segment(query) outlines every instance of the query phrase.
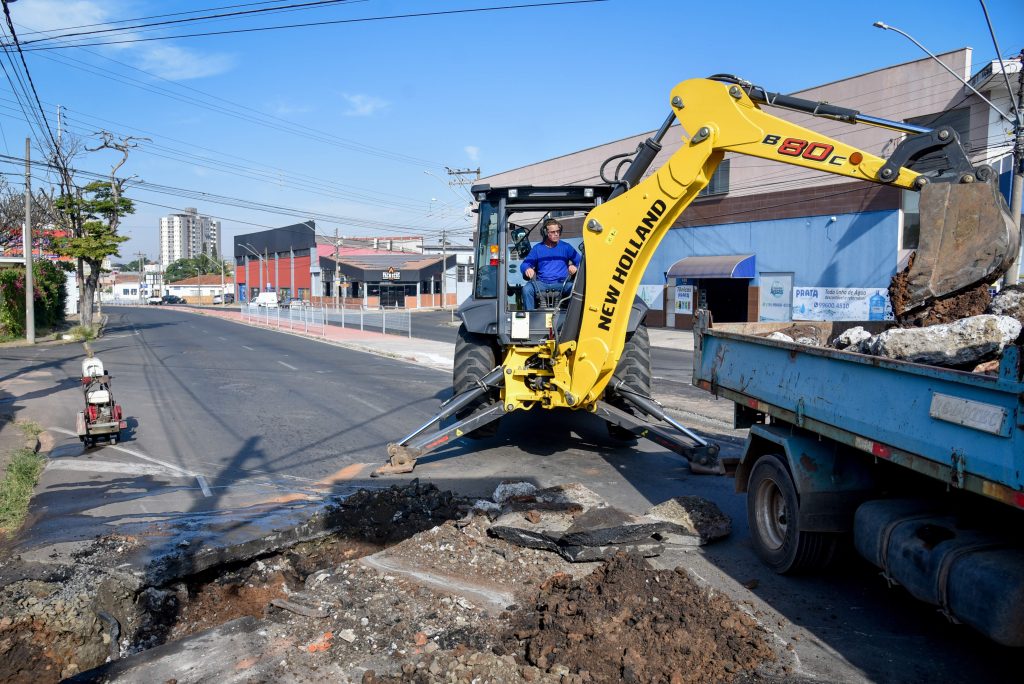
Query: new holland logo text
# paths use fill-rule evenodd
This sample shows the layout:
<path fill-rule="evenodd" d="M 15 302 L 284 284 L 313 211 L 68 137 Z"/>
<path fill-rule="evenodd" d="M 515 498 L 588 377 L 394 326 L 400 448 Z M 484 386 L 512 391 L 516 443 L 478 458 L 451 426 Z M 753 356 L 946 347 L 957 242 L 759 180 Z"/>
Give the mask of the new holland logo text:
<path fill-rule="evenodd" d="M 653 204 L 641 222 L 635 229 L 635 237 L 631 237 L 619 258 L 607 289 L 599 318 L 598 328 L 609 332 L 611 323 L 622 291 L 614 284 L 625 285 L 626 278 L 634 264 L 640 250 L 659 219 L 667 209 L 664 200 L 658 199 Z"/>

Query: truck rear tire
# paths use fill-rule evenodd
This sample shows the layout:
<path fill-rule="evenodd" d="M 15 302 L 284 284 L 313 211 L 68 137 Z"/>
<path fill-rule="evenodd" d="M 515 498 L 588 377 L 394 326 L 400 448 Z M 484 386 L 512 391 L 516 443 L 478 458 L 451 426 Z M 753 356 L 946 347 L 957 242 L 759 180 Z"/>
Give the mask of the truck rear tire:
<path fill-rule="evenodd" d="M 786 574 L 819 570 L 828 566 L 835 554 L 838 542 L 838 534 L 803 531 L 799 529 L 799 498 L 793 481 L 782 459 L 775 454 L 767 454 L 758 459 L 752 469 L 747 489 L 747 511 L 748 523 L 755 551 L 764 563 L 777 573 Z"/>
<path fill-rule="evenodd" d="M 463 323 L 459 329 L 455 347 L 453 373 L 453 393 L 457 395 L 476 386 L 477 382 L 498 365 L 497 358 L 497 351 L 492 337 L 469 332 Z M 473 439 L 481 439 L 494 436 L 497 432 L 500 418 L 464 436 Z M 461 419 L 471 414 L 480 407 L 498 399 L 496 392 L 493 396 L 481 398 L 456 414 L 456 418 Z"/>
<path fill-rule="evenodd" d="M 622 353 L 611 382 L 613 386 L 621 381 L 630 388 L 646 396 L 651 395 L 651 363 L 649 334 L 646 324 L 641 322 L 633 333 L 628 335 Z M 608 435 L 615 439 L 625 441 L 636 441 L 637 436 L 625 429 L 613 423 L 607 423 Z M 635 416 L 636 411 L 623 397 L 611 390 L 606 397 L 608 403 Z"/>

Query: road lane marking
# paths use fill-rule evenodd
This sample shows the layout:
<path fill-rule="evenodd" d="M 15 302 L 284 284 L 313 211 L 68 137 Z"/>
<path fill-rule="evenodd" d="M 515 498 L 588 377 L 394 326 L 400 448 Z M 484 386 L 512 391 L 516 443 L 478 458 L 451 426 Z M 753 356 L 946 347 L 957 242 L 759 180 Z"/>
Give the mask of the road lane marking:
<path fill-rule="evenodd" d="M 149 456 L 140 452 L 117 445 L 107 444 L 105 448 L 111 448 L 164 467 L 174 472 L 190 477 L 196 478 L 202 492 L 205 497 L 212 497 L 212 492 L 207 484 L 204 476 L 155 458 Z M 76 437 L 79 435 L 75 432 L 57 427 L 51 427 L 47 430 Z"/>
<path fill-rule="evenodd" d="M 279 360 L 277 362 L 282 365 L 291 370 L 295 371 L 299 370 L 297 368 L 289 364 Z"/>
<path fill-rule="evenodd" d="M 245 349 L 251 351 L 255 351 L 254 349 L 245 345 L 241 345 L 243 349 Z"/>
<path fill-rule="evenodd" d="M 109 461 L 102 461 L 94 460 L 86 461 L 68 458 L 50 460 L 46 466 L 48 470 L 70 470 L 80 472 L 100 472 L 147 476 L 164 476 L 168 474 L 166 469 L 162 467 L 137 463 L 124 463 Z"/>
<path fill-rule="evenodd" d="M 222 337 L 218 336 L 217 340 L 218 339 L 222 341 L 226 341 L 228 340 L 224 337 Z"/>

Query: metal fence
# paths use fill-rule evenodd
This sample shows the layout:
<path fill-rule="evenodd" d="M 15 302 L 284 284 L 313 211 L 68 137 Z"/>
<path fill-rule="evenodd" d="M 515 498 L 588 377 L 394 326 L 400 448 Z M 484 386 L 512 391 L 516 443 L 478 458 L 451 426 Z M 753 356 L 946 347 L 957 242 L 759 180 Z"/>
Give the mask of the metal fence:
<path fill-rule="evenodd" d="M 295 306 L 285 309 L 278 307 L 260 307 L 250 304 L 241 306 L 241 313 L 244 320 L 251 323 L 261 324 L 279 329 L 299 330 L 325 336 L 327 324 L 327 312 L 324 307 L 306 306 Z"/>
<path fill-rule="evenodd" d="M 402 333 L 411 338 L 411 329 L 412 315 L 408 309 L 358 306 L 360 307 L 341 307 L 329 309 L 329 317 L 331 322 L 340 324 L 344 327 L 357 327 L 361 330 L 378 330 L 383 334 L 397 334 Z"/>
<path fill-rule="evenodd" d="M 103 306 L 144 306 L 148 305 L 148 301 L 145 299 L 139 299 L 138 297 L 120 298 L 115 297 L 109 299 L 105 298 L 100 300 L 100 304 Z"/>

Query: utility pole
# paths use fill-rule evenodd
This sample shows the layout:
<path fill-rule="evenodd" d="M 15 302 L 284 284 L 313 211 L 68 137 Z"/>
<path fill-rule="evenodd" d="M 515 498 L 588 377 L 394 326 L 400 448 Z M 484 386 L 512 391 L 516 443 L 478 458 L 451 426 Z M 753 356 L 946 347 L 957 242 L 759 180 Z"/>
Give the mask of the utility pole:
<path fill-rule="evenodd" d="M 147 281 L 145 270 L 145 253 L 139 252 L 135 254 L 138 258 L 138 271 L 140 280 L 139 297 L 140 301 L 142 300 L 144 291 L 150 288 L 142 288 L 141 285 Z M 154 290 L 155 288 L 155 282 L 154 285 Z"/>
<path fill-rule="evenodd" d="M 333 284 L 335 309 L 337 312 L 338 306 L 338 290 L 340 286 L 340 280 L 339 276 L 340 272 L 339 261 L 339 239 L 338 228 L 336 227 L 334 231 L 334 269 Z"/>
<path fill-rule="evenodd" d="M 26 339 L 29 344 L 35 344 L 34 288 L 34 278 L 32 256 L 31 201 L 30 140 L 26 137 L 25 148 L 25 222 L 23 232 L 23 250 L 26 271 L 25 280 L 26 318 Z"/>
<path fill-rule="evenodd" d="M 1011 103 L 1016 110 L 1015 127 L 1015 140 L 1012 159 L 1012 180 L 1010 209 L 1018 234 L 1021 230 L 1022 194 L 1024 187 L 1024 115 L 1021 111 L 1021 105 L 1024 100 L 1024 49 L 1022 49 L 1018 57 L 1021 65 L 1018 74 L 1018 84 L 1016 102 L 1014 102 L 1011 94 Z M 1019 253 L 1015 257 L 1013 263 L 1004 278 L 1004 285 L 1010 285 L 1017 284 L 1019 273 Z"/>
<path fill-rule="evenodd" d="M 446 171 L 450 176 L 454 176 L 456 178 L 450 182 L 450 185 L 454 185 L 465 186 L 471 184 L 474 180 L 478 180 L 480 176 L 480 168 L 475 169 L 452 169 L 448 167 L 445 167 Z M 468 176 L 473 175 L 474 177 L 470 179 L 463 178 L 464 176 Z"/>
<path fill-rule="evenodd" d="M 446 230 L 442 229 L 441 235 L 442 249 L 442 310 L 447 310 L 447 251 L 446 246 L 447 242 L 446 237 Z"/>

